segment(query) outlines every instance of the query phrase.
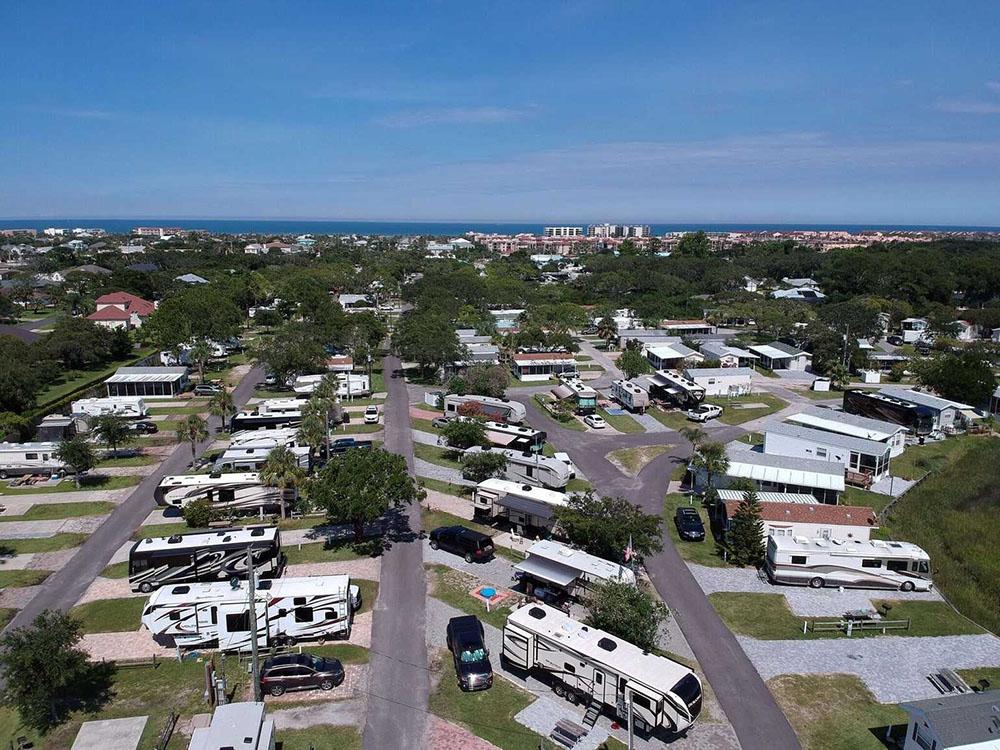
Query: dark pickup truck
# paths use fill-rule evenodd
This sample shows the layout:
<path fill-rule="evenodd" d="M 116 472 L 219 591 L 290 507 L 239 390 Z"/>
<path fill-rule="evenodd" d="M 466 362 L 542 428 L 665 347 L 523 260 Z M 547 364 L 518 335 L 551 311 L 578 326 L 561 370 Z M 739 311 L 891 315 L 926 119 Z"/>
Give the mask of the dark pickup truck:
<path fill-rule="evenodd" d="M 340 438 L 330 442 L 330 452 L 331 456 L 345 453 L 352 449 L 371 449 L 373 445 L 372 440 L 357 440 L 353 438 Z"/>

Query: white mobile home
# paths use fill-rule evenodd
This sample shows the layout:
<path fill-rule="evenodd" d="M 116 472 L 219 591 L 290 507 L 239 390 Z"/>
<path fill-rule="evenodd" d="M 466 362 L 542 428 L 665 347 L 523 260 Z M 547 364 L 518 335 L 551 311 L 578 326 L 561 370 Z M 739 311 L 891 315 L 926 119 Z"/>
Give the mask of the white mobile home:
<path fill-rule="evenodd" d="M 526 591 L 530 595 L 535 584 L 557 587 L 572 596 L 578 596 L 594 585 L 609 582 L 615 582 L 636 585 L 635 573 L 625 566 L 596 557 L 585 552 L 551 540 L 543 540 L 534 543 L 527 551 L 527 558 L 514 566 L 515 575 L 524 582 Z"/>
<path fill-rule="evenodd" d="M 824 407 L 808 407 L 801 412 L 787 417 L 785 421 L 810 428 L 883 443 L 889 446 L 891 458 L 900 455 L 905 450 L 905 437 L 908 430 L 903 426 L 895 423 L 874 419 Z"/>
<path fill-rule="evenodd" d="M 712 341 L 701 344 L 700 352 L 707 361 L 718 361 L 722 368 L 730 368 L 745 367 L 752 368 L 759 359 L 759 356 L 747 350 Z"/>
<path fill-rule="evenodd" d="M 360 605 L 360 593 L 346 574 L 307 577 L 258 580 L 254 594 L 258 645 L 262 647 L 323 638 L 347 637 L 350 631 L 352 611 Z M 248 581 L 241 581 L 238 586 L 225 582 L 180 584 L 159 589 L 150 596 L 141 618 L 142 624 L 155 636 L 170 636 L 178 647 L 204 647 L 217 643 L 220 650 L 248 650 L 251 646 L 251 632 L 254 624 L 250 619 Z"/>
<path fill-rule="evenodd" d="M 769 344 L 761 345 L 753 345 L 748 347 L 750 351 L 760 357 L 760 363 L 764 368 L 772 370 L 784 369 L 792 371 L 806 371 L 811 363 L 811 355 L 788 345 L 776 341 Z"/>
<path fill-rule="evenodd" d="M 612 382 L 611 391 L 611 396 L 625 408 L 635 412 L 644 413 L 649 404 L 649 392 L 633 381 L 623 380 L 616 380 Z"/>
<path fill-rule="evenodd" d="M 265 717 L 265 703 L 240 702 L 216 706 L 209 726 L 194 728 L 188 750 L 219 750 L 219 748 L 240 748 L 240 750 L 274 750 L 276 746 L 274 721 Z"/>
<path fill-rule="evenodd" d="M 849 473 L 866 476 L 874 483 L 889 475 L 890 465 L 890 447 L 885 443 L 811 428 L 787 423 L 778 423 L 765 428 L 764 454 L 833 462 L 842 465 Z"/>
<path fill-rule="evenodd" d="M 752 389 L 752 380 L 754 372 L 751 368 L 739 367 L 722 367 L 718 368 L 689 368 L 684 371 L 684 375 L 690 380 L 703 388 L 707 396 L 737 397 L 751 393 Z"/>
<path fill-rule="evenodd" d="M 0 479 L 31 474 L 50 475 L 66 471 L 67 467 L 55 455 L 59 448 L 59 442 L 6 443 L 0 443 Z"/>
<path fill-rule="evenodd" d="M 778 536 L 816 538 L 844 541 L 855 540 L 868 541 L 873 530 L 879 527 L 877 516 L 872 509 L 860 506 L 832 505 L 814 502 L 808 503 L 760 502 L 763 537 Z M 729 500 L 720 503 L 720 521 L 723 529 L 728 532 L 733 518 L 742 500 Z"/>
<path fill-rule="evenodd" d="M 502 478 L 512 482 L 523 483 L 559 490 L 564 489 L 571 479 L 571 468 L 560 460 L 545 456 L 538 452 L 513 450 L 501 448 L 474 446 L 466 450 L 463 455 L 463 461 L 470 456 L 487 453 L 504 455 L 508 462 Z"/>
<path fill-rule="evenodd" d="M 968 692 L 903 703 L 901 707 L 909 713 L 909 721 L 901 750 L 998 750 L 1000 746 L 1000 720 L 998 708 L 1000 701 L 1000 692 L 995 687 L 979 692 Z"/>
<path fill-rule="evenodd" d="M 879 390 L 880 394 L 920 407 L 931 414 L 934 429 L 941 430 L 959 428 L 964 424 L 963 411 L 973 411 L 973 406 L 953 401 L 919 391 L 898 387 L 887 387 Z"/>
<path fill-rule="evenodd" d="M 730 446 L 726 447 L 730 465 L 724 476 L 714 478 L 716 487 L 726 488 L 735 480 L 744 479 L 751 480 L 759 491 L 771 492 L 811 494 L 821 502 L 836 504 L 840 493 L 845 490 L 845 474 L 843 466 L 826 461 L 765 454 L 752 450 L 744 450 Z M 704 473 L 700 472 L 695 475 L 695 488 L 704 488 L 706 480 Z"/>
<path fill-rule="evenodd" d="M 923 339 L 928 329 L 929 325 L 927 319 L 910 317 L 902 320 L 901 325 L 902 336 L 904 343 L 914 343 Z"/>
<path fill-rule="evenodd" d="M 94 398 L 80 399 L 72 402 L 70 410 L 72 415 L 81 415 L 92 418 L 108 415 L 120 416 L 126 418 L 142 418 L 148 416 L 148 408 L 143 398 L 135 396 L 121 396 L 123 397 Z"/>
<path fill-rule="evenodd" d="M 473 492 L 474 514 L 489 520 L 504 519 L 514 526 L 524 528 L 551 529 L 555 522 L 554 515 L 555 509 L 567 505 L 567 496 L 560 492 L 501 479 L 489 479 L 478 484 Z"/>
<path fill-rule="evenodd" d="M 680 343 L 647 345 L 644 350 L 645 357 L 654 370 L 659 370 L 677 368 L 681 368 L 686 364 L 701 362 L 705 359 L 700 353 Z"/>
<path fill-rule="evenodd" d="M 282 490 L 262 485 L 258 473 L 229 473 L 225 474 L 201 474 L 165 476 L 154 491 L 154 499 L 159 506 L 182 508 L 196 500 L 207 499 L 217 508 L 240 512 L 262 512 L 280 508 L 282 500 Z"/>
<path fill-rule="evenodd" d="M 702 709 L 702 685 L 692 669 L 670 659 L 645 651 L 628 642 L 592 627 L 588 627 L 551 607 L 543 605 L 526 605 L 510 613 L 503 631 L 503 658 L 521 669 L 544 674 L 555 680 L 555 694 L 586 703 L 594 701 L 613 710 L 620 721 L 627 721 L 630 713 L 639 729 L 658 729 L 681 733 L 694 723 Z"/>
<path fill-rule="evenodd" d="M 449 394 L 444 399 L 444 411 L 446 416 L 452 418 L 460 415 L 460 409 L 464 408 L 480 412 L 490 420 L 514 424 L 521 424 L 526 417 L 526 410 L 523 404 L 516 401 L 472 394 L 467 395 Z"/>
<path fill-rule="evenodd" d="M 569 352 L 523 352 L 514 354 L 511 359 L 514 373 L 517 378 L 523 382 L 544 381 L 555 375 L 576 369 L 576 361 L 573 354 Z"/>

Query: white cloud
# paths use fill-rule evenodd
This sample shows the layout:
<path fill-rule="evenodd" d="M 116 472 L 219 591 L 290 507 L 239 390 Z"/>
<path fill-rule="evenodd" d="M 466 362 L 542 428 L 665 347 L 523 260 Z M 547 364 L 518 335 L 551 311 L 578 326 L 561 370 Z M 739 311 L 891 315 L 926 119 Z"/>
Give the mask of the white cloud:
<path fill-rule="evenodd" d="M 403 111 L 387 115 L 377 119 L 381 124 L 391 127 L 418 127 L 435 124 L 488 124 L 523 120 L 531 114 L 532 108 L 519 108 L 492 106 L 478 106 L 476 107 L 449 107 Z"/>

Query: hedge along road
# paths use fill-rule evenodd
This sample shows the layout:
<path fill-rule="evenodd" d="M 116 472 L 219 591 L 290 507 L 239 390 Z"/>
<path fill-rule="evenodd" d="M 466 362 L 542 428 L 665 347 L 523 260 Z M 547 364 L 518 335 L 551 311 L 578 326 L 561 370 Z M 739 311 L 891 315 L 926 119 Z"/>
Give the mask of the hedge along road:
<path fill-rule="evenodd" d="M 154 491 L 164 476 L 185 473 L 191 458 L 189 443 L 179 443 L 153 474 L 146 476 L 130 495 L 114 510 L 97 530 L 89 536 L 71 560 L 42 584 L 37 594 L 7 625 L 7 629 L 28 626 L 38 614 L 47 609 L 65 611 L 71 608 L 105 567 L 118 549 L 122 547 L 155 507 Z M 242 408 L 253 394 L 255 388 L 263 379 L 263 368 L 255 367 L 244 376 L 232 393 L 237 409 Z M 196 455 L 201 456 L 215 439 L 214 430 L 222 423 L 218 417 L 208 417 L 210 437 L 196 446 Z"/>
<path fill-rule="evenodd" d="M 762 679 L 734 636 L 720 619 L 669 538 L 665 533 L 662 552 L 645 560 L 645 566 L 656 589 L 670 609 L 714 691 L 744 750 L 780 750 L 799 748 L 800 744 L 785 716 Z M 565 429 L 543 414 L 529 398 L 521 398 L 532 424 L 544 427 L 559 448 L 568 452 L 576 465 L 601 494 L 623 496 L 652 514 L 661 515 L 669 477 L 678 461 L 688 459 L 692 446 L 678 433 L 660 433 L 602 436 L 592 432 L 583 433 Z M 676 446 L 652 461 L 634 479 L 623 475 L 603 457 L 614 449 L 668 443 Z M 711 439 L 726 442 L 746 433 L 742 428 L 711 424 L 705 429 Z"/>

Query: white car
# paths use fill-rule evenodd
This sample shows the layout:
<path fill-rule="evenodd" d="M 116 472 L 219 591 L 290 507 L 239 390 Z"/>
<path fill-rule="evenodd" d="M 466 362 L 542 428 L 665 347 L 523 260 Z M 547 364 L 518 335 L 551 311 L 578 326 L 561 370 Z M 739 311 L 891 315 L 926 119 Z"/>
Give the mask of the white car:
<path fill-rule="evenodd" d="M 378 407 L 374 405 L 370 405 L 365 409 L 364 416 L 364 424 L 378 424 L 380 415 Z"/>
<path fill-rule="evenodd" d="M 686 412 L 686 416 L 688 420 L 699 422 L 705 422 L 711 419 L 719 417 L 722 413 L 722 407 L 710 404 L 702 404 Z"/>
<path fill-rule="evenodd" d="M 583 420 L 585 424 L 594 429 L 603 429 L 608 425 L 604 418 L 599 415 L 591 414 L 586 416 Z"/>

